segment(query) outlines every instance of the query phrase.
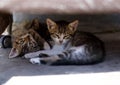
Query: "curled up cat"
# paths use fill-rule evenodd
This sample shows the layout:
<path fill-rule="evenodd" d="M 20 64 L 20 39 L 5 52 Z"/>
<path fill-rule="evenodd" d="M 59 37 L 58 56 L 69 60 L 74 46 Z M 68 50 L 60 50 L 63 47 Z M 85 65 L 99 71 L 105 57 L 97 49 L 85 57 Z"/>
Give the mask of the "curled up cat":
<path fill-rule="evenodd" d="M 31 53 L 25 54 L 24 58 L 30 59 L 30 62 L 33 64 L 40 64 L 57 65 L 84 65 L 95 64 L 103 61 L 105 56 L 104 43 L 98 38 L 92 34 L 87 32 L 82 32 L 77 30 L 79 22 L 78 20 L 72 21 L 74 22 L 58 21 L 54 21 L 50 19 L 47 19 L 46 21 L 49 32 L 52 39 L 52 49 L 48 50 L 43 50 Z"/>

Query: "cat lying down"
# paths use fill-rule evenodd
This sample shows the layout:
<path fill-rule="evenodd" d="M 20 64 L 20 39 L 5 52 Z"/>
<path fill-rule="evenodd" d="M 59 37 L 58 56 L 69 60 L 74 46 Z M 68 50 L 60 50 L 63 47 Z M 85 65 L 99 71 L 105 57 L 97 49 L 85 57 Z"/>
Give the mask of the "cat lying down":
<path fill-rule="evenodd" d="M 36 32 L 32 29 L 28 30 L 28 32 L 24 35 L 23 35 L 17 38 L 13 41 L 13 45 L 11 51 L 9 55 L 9 58 L 14 58 L 19 56 L 23 56 L 24 54 L 37 51 L 46 49 L 50 49 L 50 47 L 48 43 Z"/>
<path fill-rule="evenodd" d="M 52 38 L 53 45 L 52 43 L 52 49 L 48 50 L 43 50 L 26 54 L 25 55 L 24 57 L 30 59 L 30 62 L 33 64 L 40 64 L 57 65 L 84 65 L 95 64 L 103 61 L 105 56 L 104 43 L 98 38 L 92 34 L 87 32 L 82 32 L 77 30 L 78 24 L 79 23 L 78 20 L 73 21 L 73 22 L 59 21 L 56 22 L 50 19 L 47 19 L 46 21 L 48 29 L 50 33 L 50 37 Z"/>
<path fill-rule="evenodd" d="M 40 50 L 46 49 L 50 49 L 50 48 L 46 41 L 50 39 L 49 34 L 47 28 L 43 23 L 43 25 L 39 22 L 38 18 L 36 18 L 28 22 L 24 21 L 21 23 L 14 24 L 13 27 L 16 30 L 13 30 L 12 35 L 12 47 L 11 51 L 9 55 L 9 58 L 12 58 L 24 55 L 25 54 L 30 52 L 34 52 Z M 45 35 L 47 36 L 44 36 Z"/>

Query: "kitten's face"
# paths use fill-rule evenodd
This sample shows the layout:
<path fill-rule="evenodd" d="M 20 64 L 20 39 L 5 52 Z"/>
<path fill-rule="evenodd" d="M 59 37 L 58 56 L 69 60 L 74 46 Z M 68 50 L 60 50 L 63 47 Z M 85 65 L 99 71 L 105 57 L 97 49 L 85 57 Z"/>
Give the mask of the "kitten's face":
<path fill-rule="evenodd" d="M 51 38 L 53 39 L 55 43 L 61 45 L 59 44 L 64 44 L 71 39 L 71 35 L 70 35 L 67 33 L 61 33 L 57 32 L 53 34 L 51 34 Z"/>
<path fill-rule="evenodd" d="M 28 53 L 30 51 L 29 48 L 33 48 L 34 50 L 34 46 L 35 47 L 37 42 L 35 42 L 35 41 L 31 35 L 29 34 L 27 34 L 22 36 L 18 38 L 17 38 L 13 41 L 13 45 L 11 51 L 9 55 L 9 58 L 13 58 L 18 56 L 22 54 Z"/>
<path fill-rule="evenodd" d="M 54 41 L 55 43 L 60 45 L 64 44 L 69 41 L 72 37 L 72 36 L 76 30 L 78 25 L 78 20 L 74 21 L 75 22 L 70 23 L 63 21 L 55 22 L 50 19 L 47 19 L 47 23 L 48 29 L 50 33 L 51 37 Z"/>

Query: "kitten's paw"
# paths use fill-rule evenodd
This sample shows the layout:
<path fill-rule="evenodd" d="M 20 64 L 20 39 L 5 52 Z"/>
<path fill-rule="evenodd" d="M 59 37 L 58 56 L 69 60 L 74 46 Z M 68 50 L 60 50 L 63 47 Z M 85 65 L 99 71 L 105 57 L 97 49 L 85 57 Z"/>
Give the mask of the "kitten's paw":
<path fill-rule="evenodd" d="M 31 58 L 29 61 L 33 64 L 39 64 L 40 65 L 41 64 L 40 59 L 41 58 Z"/>

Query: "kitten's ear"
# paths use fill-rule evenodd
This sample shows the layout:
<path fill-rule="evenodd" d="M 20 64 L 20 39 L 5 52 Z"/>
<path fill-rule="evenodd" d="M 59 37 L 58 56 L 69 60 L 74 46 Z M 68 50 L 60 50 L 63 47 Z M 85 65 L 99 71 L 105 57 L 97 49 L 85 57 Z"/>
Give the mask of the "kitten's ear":
<path fill-rule="evenodd" d="M 12 48 L 9 54 L 9 58 L 14 58 L 18 56 L 19 54 L 17 49 L 13 48 Z"/>
<path fill-rule="evenodd" d="M 72 22 L 71 22 L 68 26 L 71 31 L 75 32 L 77 29 L 79 22 L 80 21 L 76 20 Z"/>
<path fill-rule="evenodd" d="M 54 21 L 48 18 L 46 21 L 47 25 L 49 30 L 53 30 L 51 29 L 55 28 L 56 24 Z"/>

